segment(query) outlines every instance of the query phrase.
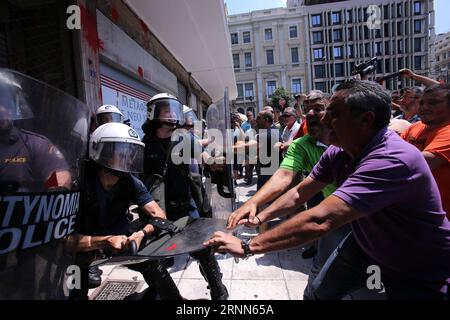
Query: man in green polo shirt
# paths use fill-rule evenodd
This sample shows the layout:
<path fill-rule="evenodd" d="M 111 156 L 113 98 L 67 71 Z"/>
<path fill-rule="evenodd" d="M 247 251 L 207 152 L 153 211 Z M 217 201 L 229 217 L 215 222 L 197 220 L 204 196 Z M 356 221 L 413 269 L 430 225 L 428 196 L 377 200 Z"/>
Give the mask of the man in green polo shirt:
<path fill-rule="evenodd" d="M 258 208 L 271 202 L 299 183 L 300 183 L 303 176 L 309 174 L 324 152 L 327 147 L 326 141 L 327 133 L 325 132 L 326 128 L 321 124 L 321 119 L 325 113 L 325 109 L 329 102 L 329 98 L 323 98 L 310 105 L 306 118 L 308 130 L 308 134 L 294 141 L 290 146 L 280 167 L 263 187 L 251 198 L 238 209 L 231 214 L 228 221 L 228 228 L 234 228 L 242 219 L 249 218 L 241 222 L 247 221 L 247 226 L 258 226 L 260 222 L 257 216 Z M 311 268 L 307 286 L 304 293 L 304 299 L 309 299 L 310 295 L 310 285 L 320 271 L 324 263 L 340 242 L 350 231 L 349 226 L 344 226 L 339 229 L 320 239 L 318 246 L 318 254 L 314 257 Z M 322 193 L 315 203 L 307 203 L 310 207 L 320 203 L 320 201 L 332 194 L 336 189 L 334 185 L 328 185 L 320 192 Z"/>

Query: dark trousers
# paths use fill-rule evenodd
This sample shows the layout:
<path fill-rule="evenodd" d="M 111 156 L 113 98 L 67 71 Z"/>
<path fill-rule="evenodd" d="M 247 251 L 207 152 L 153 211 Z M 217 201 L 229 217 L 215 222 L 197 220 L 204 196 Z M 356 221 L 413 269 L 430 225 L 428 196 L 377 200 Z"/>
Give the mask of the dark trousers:
<path fill-rule="evenodd" d="M 339 245 L 333 253 L 328 259 L 320 272 L 312 284 L 312 293 L 311 298 L 317 300 L 337 300 L 361 288 L 367 287 L 367 283 L 371 274 L 367 272 L 368 267 L 372 265 L 378 264 L 365 254 L 357 243 L 351 232 Z M 446 295 L 432 290 L 424 286 L 417 281 L 407 279 L 399 273 L 395 275 L 386 273 L 382 266 L 379 266 L 381 270 L 381 279 L 388 299 L 399 300 L 416 300 L 420 299 L 425 300 L 444 300 L 449 298 Z"/>

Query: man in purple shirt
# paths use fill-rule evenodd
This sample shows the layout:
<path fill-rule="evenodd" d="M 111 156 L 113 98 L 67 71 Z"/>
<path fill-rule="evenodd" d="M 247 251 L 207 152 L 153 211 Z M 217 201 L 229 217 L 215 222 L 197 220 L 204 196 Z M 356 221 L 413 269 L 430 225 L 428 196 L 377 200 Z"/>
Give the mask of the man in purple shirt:
<path fill-rule="evenodd" d="M 386 129 L 390 116 L 390 95 L 380 85 L 366 81 L 352 80 L 339 86 L 322 121 L 330 129 L 329 140 L 332 146 L 327 149 L 309 177 L 276 201 L 268 208 L 257 215 L 257 219 L 263 222 L 293 211 L 298 204 L 304 202 L 328 184 L 334 182 L 338 187 L 336 191 L 317 206 L 290 219 L 246 243 L 228 234 L 218 232 L 204 245 L 214 245 L 218 252 L 228 252 L 239 257 L 297 246 L 313 240 L 347 223 L 351 223 L 353 232 L 341 243 L 325 265 L 313 284 L 313 297 L 317 299 L 339 299 L 361 287 L 371 286 L 379 271 L 388 299 L 448 299 L 450 281 L 450 224 L 443 211 L 437 185 L 423 156 L 394 133 Z"/>

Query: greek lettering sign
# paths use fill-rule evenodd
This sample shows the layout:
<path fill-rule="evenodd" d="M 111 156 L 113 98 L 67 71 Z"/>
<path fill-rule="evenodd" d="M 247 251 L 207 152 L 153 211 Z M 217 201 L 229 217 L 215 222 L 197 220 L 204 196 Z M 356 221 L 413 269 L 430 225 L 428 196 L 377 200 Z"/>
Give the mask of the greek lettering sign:
<path fill-rule="evenodd" d="M 61 239 L 74 232 L 76 219 L 79 210 L 80 198 L 80 192 L 52 192 L 54 193 L 24 194 L 25 193 L 12 194 L 0 196 L 0 255 L 8 253 L 17 249 L 22 250 L 33 248 L 57 240 Z"/>
<path fill-rule="evenodd" d="M 130 87 L 122 83 L 108 77 L 101 75 L 102 90 L 103 104 L 111 104 L 117 106 L 124 115 L 125 119 L 130 121 L 131 126 L 139 135 L 142 140 L 144 134 L 141 127 L 146 120 L 147 116 L 147 103 L 151 98 L 151 96 Z"/>

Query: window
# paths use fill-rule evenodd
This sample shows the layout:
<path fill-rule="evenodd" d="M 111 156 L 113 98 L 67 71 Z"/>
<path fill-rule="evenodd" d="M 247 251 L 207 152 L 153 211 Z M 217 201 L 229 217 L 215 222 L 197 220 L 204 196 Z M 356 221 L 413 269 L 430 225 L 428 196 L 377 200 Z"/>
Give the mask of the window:
<path fill-rule="evenodd" d="M 402 33 L 403 23 L 401 22 L 397 22 L 397 35 L 402 35 Z"/>
<path fill-rule="evenodd" d="M 251 43 L 251 41 L 250 32 L 248 31 L 244 32 L 243 33 L 243 43 Z"/>
<path fill-rule="evenodd" d="M 246 99 L 250 97 L 254 97 L 253 87 L 253 83 L 246 83 L 245 86 L 245 97 Z"/>
<path fill-rule="evenodd" d="M 312 15 L 312 25 L 313 27 L 320 26 L 322 25 L 321 16 L 322 15 L 318 14 L 316 15 Z"/>
<path fill-rule="evenodd" d="M 334 47 L 333 52 L 335 60 L 336 59 L 342 58 L 343 56 L 342 49 L 341 45 L 340 47 Z"/>
<path fill-rule="evenodd" d="M 335 65 L 335 76 L 338 77 L 343 77 L 344 75 L 344 63 L 338 63 L 336 64 Z"/>
<path fill-rule="evenodd" d="M 369 39 L 370 35 L 369 37 L 369 30 L 367 26 L 364 26 L 364 39 Z"/>
<path fill-rule="evenodd" d="M 422 31 L 422 21 L 420 20 L 414 20 L 414 32 L 415 34 L 423 32 Z"/>
<path fill-rule="evenodd" d="M 315 82 L 314 85 L 315 85 L 315 89 L 318 90 L 325 92 L 326 90 L 325 82 Z"/>
<path fill-rule="evenodd" d="M 353 58 L 354 56 L 354 45 L 348 45 L 347 50 L 347 57 L 349 58 Z"/>
<path fill-rule="evenodd" d="M 369 43 L 365 43 L 367 44 L 364 44 L 365 57 L 370 57 L 372 56 L 371 47 Z"/>
<path fill-rule="evenodd" d="M 268 97 L 271 98 L 273 94 L 276 89 L 276 81 L 267 81 L 267 88 L 266 92 Z"/>
<path fill-rule="evenodd" d="M 325 76 L 325 66 L 323 65 L 318 65 L 314 66 L 315 77 L 318 78 L 324 78 Z"/>
<path fill-rule="evenodd" d="M 397 67 L 399 69 L 403 69 L 403 58 L 398 58 Z"/>
<path fill-rule="evenodd" d="M 414 62 L 415 70 L 421 70 L 422 68 L 422 57 L 420 56 L 415 56 L 414 58 Z"/>
<path fill-rule="evenodd" d="M 380 56 L 382 55 L 382 44 L 381 42 L 377 42 L 376 44 L 375 42 L 375 55 Z"/>
<path fill-rule="evenodd" d="M 389 37 L 389 23 L 385 23 L 384 26 L 384 37 Z"/>
<path fill-rule="evenodd" d="M 389 5 L 384 5 L 384 14 L 383 16 L 385 20 L 388 19 L 389 19 Z"/>
<path fill-rule="evenodd" d="M 266 50 L 266 56 L 267 64 L 270 65 L 274 64 L 274 55 L 273 50 Z"/>
<path fill-rule="evenodd" d="M 337 42 L 341 42 L 342 40 L 342 29 L 336 29 L 338 30 L 333 30 L 333 41 Z"/>
<path fill-rule="evenodd" d="M 244 54 L 245 56 L 245 65 L 246 69 L 250 69 L 251 71 L 252 65 L 252 58 L 251 53 L 246 53 Z"/>
<path fill-rule="evenodd" d="M 403 53 L 403 48 L 404 50 L 403 45 L 403 40 L 398 40 L 398 53 Z"/>
<path fill-rule="evenodd" d="M 298 48 L 291 48 L 291 55 L 292 63 L 299 63 L 299 59 Z"/>
<path fill-rule="evenodd" d="M 272 34 L 272 30 L 270 27 L 269 29 L 265 29 L 265 41 L 269 41 L 273 40 Z"/>
<path fill-rule="evenodd" d="M 397 17 L 402 17 L 402 3 L 398 3 L 397 6 Z"/>
<path fill-rule="evenodd" d="M 244 97 L 243 88 L 243 84 L 237 84 L 238 98 L 242 98 Z"/>
<path fill-rule="evenodd" d="M 415 1 L 414 4 L 414 15 L 420 15 L 422 10 L 421 7 L 421 2 L 419 1 Z"/>
<path fill-rule="evenodd" d="M 353 41 L 353 27 L 349 28 L 348 29 L 348 41 Z"/>
<path fill-rule="evenodd" d="M 381 38 L 382 37 L 381 34 L 381 28 L 377 29 L 375 31 L 375 38 Z"/>
<path fill-rule="evenodd" d="M 347 10 L 346 13 L 346 17 L 347 23 L 352 23 L 353 19 L 353 15 L 351 10 Z"/>
<path fill-rule="evenodd" d="M 390 63 L 390 59 L 386 59 L 385 62 L 385 73 L 389 73 L 391 72 Z"/>
<path fill-rule="evenodd" d="M 314 49 L 313 51 L 314 59 L 315 61 L 320 60 L 322 60 L 324 56 L 323 49 L 324 48 L 320 48 L 318 49 Z"/>
<path fill-rule="evenodd" d="M 240 59 L 239 54 L 233 54 L 233 61 L 234 69 L 239 69 L 240 67 Z"/>
<path fill-rule="evenodd" d="M 292 79 L 292 85 L 291 92 L 294 94 L 301 93 L 302 91 L 302 83 L 301 79 Z"/>
<path fill-rule="evenodd" d="M 290 38 L 296 38 L 298 37 L 297 30 L 297 26 L 290 26 L 289 28 Z"/>
<path fill-rule="evenodd" d="M 385 55 L 389 55 L 390 53 L 390 41 L 385 41 Z"/>
<path fill-rule="evenodd" d="M 382 68 L 382 63 L 377 63 L 376 66 L 376 73 L 383 73 Z"/>
<path fill-rule="evenodd" d="M 420 38 L 416 38 L 415 40 L 414 38 L 414 52 L 418 52 L 422 51 L 422 42 Z"/>
<path fill-rule="evenodd" d="M 333 12 L 332 15 L 332 24 L 334 25 L 341 24 L 341 13 L 339 12 Z"/>
<path fill-rule="evenodd" d="M 237 44 L 239 43 L 238 38 L 238 33 L 231 33 L 231 44 Z"/>
<path fill-rule="evenodd" d="M 319 44 L 323 43 L 323 32 L 321 31 L 315 31 L 317 32 L 313 32 L 313 44 Z"/>

